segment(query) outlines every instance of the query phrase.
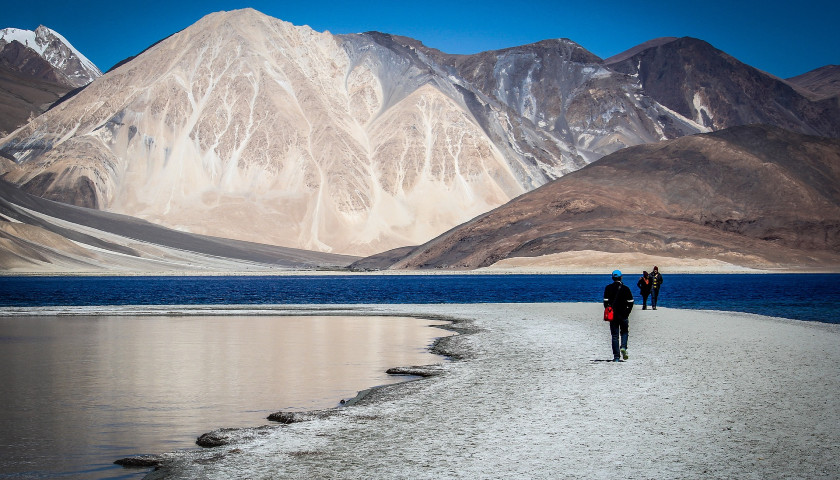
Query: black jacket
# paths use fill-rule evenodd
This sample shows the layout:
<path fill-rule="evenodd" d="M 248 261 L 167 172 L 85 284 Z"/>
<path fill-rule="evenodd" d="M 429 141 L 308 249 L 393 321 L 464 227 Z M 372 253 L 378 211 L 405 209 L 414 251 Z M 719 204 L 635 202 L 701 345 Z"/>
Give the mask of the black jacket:
<path fill-rule="evenodd" d="M 640 289 L 640 293 L 644 296 L 650 294 L 652 287 L 653 282 L 652 278 L 648 277 L 648 281 L 649 282 L 645 283 L 645 277 L 640 277 L 637 283 L 637 287 Z"/>
<path fill-rule="evenodd" d="M 652 273 L 650 274 L 651 280 L 652 285 L 654 289 L 659 289 L 663 283 L 663 279 L 661 274 L 657 272 L 656 274 Z"/>
<path fill-rule="evenodd" d="M 634 305 L 634 299 L 630 288 L 619 282 L 613 282 L 605 287 L 604 296 L 604 307 L 612 305 L 614 312 L 614 319 L 620 320 L 629 318 L 630 313 Z"/>

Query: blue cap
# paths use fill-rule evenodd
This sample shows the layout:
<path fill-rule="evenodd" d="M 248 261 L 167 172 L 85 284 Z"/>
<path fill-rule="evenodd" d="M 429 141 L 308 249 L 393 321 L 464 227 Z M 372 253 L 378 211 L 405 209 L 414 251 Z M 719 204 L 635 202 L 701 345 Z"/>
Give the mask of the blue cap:
<path fill-rule="evenodd" d="M 614 279 L 619 278 L 619 280 L 622 276 L 622 272 L 619 270 L 614 270 L 612 273 L 612 278 Z"/>

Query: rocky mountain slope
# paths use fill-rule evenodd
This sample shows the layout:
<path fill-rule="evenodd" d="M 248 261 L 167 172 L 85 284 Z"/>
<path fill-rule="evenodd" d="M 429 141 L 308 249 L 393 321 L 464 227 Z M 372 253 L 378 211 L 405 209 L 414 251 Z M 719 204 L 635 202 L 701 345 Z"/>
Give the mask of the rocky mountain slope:
<path fill-rule="evenodd" d="M 28 193 L 52 200 L 136 217 L 187 232 L 319 251 L 363 255 L 420 243 L 619 149 L 760 120 L 807 133 L 837 136 L 839 119 L 830 105 L 808 99 L 783 82 L 742 64 L 705 43 L 691 39 L 658 40 L 606 62 L 569 40 L 556 40 L 469 56 L 449 55 L 410 39 L 375 32 L 335 36 L 292 25 L 249 9 L 212 14 L 144 51 L 0 142 L 0 175 Z M 713 81 L 721 96 L 706 88 Z M 670 83 L 657 80 L 657 68 Z"/>
<path fill-rule="evenodd" d="M 0 52 L 0 137 L 5 136 L 47 110 L 47 108 L 73 89 L 69 87 L 49 80 L 44 80 L 25 75 L 4 65 L 2 58 L 4 52 Z"/>
<path fill-rule="evenodd" d="M 795 77 L 787 79 L 788 82 L 803 89 L 816 100 L 822 100 L 834 97 L 836 101 L 840 93 L 840 65 L 828 65 Z"/>
<path fill-rule="evenodd" d="M 834 99 L 813 101 L 800 93 L 790 84 L 747 65 L 700 40 L 689 38 L 682 38 L 664 42 L 623 59 L 619 58 L 606 65 L 612 69 L 638 78 L 643 90 L 654 100 L 711 131 L 747 124 L 769 124 L 802 133 L 836 138 L 840 136 L 840 103 Z"/>
<path fill-rule="evenodd" d="M 0 137 L 5 136 L 45 111 L 54 103 L 74 89 L 86 85 L 101 75 L 97 68 L 61 36 L 48 28 L 41 26 L 35 31 L 7 28 L 0 31 Z"/>
<path fill-rule="evenodd" d="M 632 252 L 671 258 L 712 259 L 726 263 L 759 268 L 840 266 L 840 140 L 808 136 L 768 126 L 745 126 L 621 150 L 454 229 L 421 246 L 367 258 L 353 265 L 357 269 L 470 269 L 492 265 L 502 260 L 518 257 L 542 257 L 548 260 L 551 255 L 588 251 L 616 253 Z"/>

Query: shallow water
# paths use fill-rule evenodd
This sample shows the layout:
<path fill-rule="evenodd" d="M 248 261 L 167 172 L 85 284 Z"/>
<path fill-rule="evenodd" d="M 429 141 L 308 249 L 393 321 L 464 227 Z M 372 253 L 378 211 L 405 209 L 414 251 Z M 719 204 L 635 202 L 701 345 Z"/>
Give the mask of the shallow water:
<path fill-rule="evenodd" d="M 437 337 L 448 335 L 449 331 L 427 327 L 441 323 L 417 318 L 322 316 L 313 317 L 215 316 L 137 317 L 133 316 L 33 317 L 0 317 L 0 383 L 3 387 L 3 407 L 0 412 L 0 478 L 138 478 L 144 471 L 126 470 L 111 463 L 120 457 L 194 447 L 195 436 L 221 427 L 265 425 L 267 414 L 280 410 L 305 410 L 328 408 L 366 388 L 406 379 L 384 374 L 389 367 L 437 363 L 443 359 L 428 352 L 428 345 Z"/>

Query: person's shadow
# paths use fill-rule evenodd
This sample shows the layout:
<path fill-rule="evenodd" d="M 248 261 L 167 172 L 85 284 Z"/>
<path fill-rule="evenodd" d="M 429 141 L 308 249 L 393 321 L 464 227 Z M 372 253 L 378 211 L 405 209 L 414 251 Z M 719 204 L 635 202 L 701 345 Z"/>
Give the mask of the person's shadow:
<path fill-rule="evenodd" d="M 595 359 L 591 360 L 591 363 L 604 363 L 602 362 L 611 363 L 624 363 L 624 360 L 620 360 L 617 362 L 616 362 L 612 359 Z"/>

